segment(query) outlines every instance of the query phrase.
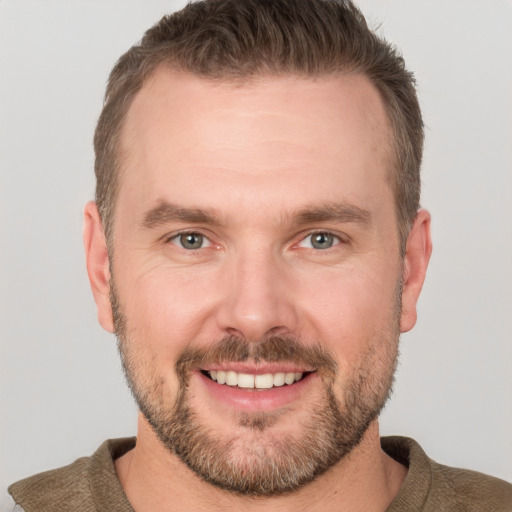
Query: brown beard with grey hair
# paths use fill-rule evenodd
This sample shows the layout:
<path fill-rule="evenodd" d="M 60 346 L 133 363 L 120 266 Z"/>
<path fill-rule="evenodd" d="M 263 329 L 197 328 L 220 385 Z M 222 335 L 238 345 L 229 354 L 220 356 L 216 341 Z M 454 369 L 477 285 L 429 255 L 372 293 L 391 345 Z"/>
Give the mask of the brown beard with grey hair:
<path fill-rule="evenodd" d="M 116 334 L 124 372 L 130 388 L 139 408 L 165 447 L 205 481 L 227 491 L 253 497 L 282 495 L 305 485 L 337 463 L 357 446 L 373 420 L 377 418 L 391 392 L 398 350 L 398 325 L 383 335 L 377 344 L 386 343 L 388 347 L 384 356 L 376 356 L 374 344 L 363 362 L 343 389 L 343 404 L 337 399 L 334 390 L 338 366 L 333 355 L 319 344 L 306 346 L 294 337 L 272 337 L 255 344 L 233 336 L 223 338 L 208 348 L 188 346 L 174 363 L 179 387 L 172 407 L 166 406 L 165 399 L 168 392 L 162 379 L 155 375 L 147 361 L 143 361 L 131 350 L 134 345 L 127 334 L 127 321 L 121 310 L 113 286 L 111 296 Z M 282 433 L 277 436 L 271 429 L 287 411 L 239 413 L 236 433 L 222 440 L 193 409 L 189 384 L 193 372 L 213 364 L 244 361 L 265 362 L 292 362 L 315 370 L 322 382 L 321 398 L 315 401 L 306 420 L 302 421 L 300 435 Z M 376 362 L 384 368 L 384 373 L 375 371 L 368 361 Z M 149 376 L 149 384 L 141 379 L 140 375 Z"/>

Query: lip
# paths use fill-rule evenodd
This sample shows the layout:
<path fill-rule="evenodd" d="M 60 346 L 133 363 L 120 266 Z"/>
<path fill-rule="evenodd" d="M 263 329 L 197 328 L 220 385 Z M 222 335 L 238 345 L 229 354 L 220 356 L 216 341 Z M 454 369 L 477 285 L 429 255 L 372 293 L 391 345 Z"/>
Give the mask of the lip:
<path fill-rule="evenodd" d="M 206 393 L 211 396 L 214 400 L 226 405 L 233 410 L 248 412 L 254 412 L 273 411 L 291 404 L 300 399 L 317 378 L 316 373 L 311 373 L 307 375 L 301 380 L 291 385 L 285 385 L 268 389 L 242 389 L 235 386 L 230 386 L 223 384 L 219 384 L 209 378 L 199 371 L 195 371 L 193 375 L 203 387 Z M 241 367 L 239 365 L 229 366 L 229 369 L 233 368 L 233 371 L 261 374 L 268 373 L 276 373 L 283 370 L 274 370 L 274 368 L 283 368 L 283 366 L 272 366 L 272 371 L 270 371 L 268 366 L 264 372 L 259 367 L 257 373 L 247 369 L 241 370 L 234 370 Z M 297 367 L 290 367 L 292 371 Z"/>
<path fill-rule="evenodd" d="M 244 373 L 256 375 L 283 373 L 310 373 L 315 371 L 315 369 L 297 365 L 292 363 L 257 364 L 251 363 L 221 363 L 219 364 L 212 364 L 200 369 L 204 371 L 209 371 L 213 370 L 218 371 L 233 371 L 239 373 Z"/>

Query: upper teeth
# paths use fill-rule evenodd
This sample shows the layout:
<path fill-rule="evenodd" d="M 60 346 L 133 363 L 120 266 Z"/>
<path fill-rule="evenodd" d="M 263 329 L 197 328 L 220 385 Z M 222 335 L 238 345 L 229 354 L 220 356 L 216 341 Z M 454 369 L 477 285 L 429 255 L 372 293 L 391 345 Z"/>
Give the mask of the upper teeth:
<path fill-rule="evenodd" d="M 212 379 L 220 384 L 226 384 L 230 386 L 237 386 L 243 388 L 269 389 L 275 386 L 282 386 L 286 384 L 290 385 L 301 379 L 303 374 L 301 372 L 291 373 L 285 373 L 263 374 L 259 375 L 240 373 L 233 371 L 220 371 L 212 370 L 207 372 Z"/>

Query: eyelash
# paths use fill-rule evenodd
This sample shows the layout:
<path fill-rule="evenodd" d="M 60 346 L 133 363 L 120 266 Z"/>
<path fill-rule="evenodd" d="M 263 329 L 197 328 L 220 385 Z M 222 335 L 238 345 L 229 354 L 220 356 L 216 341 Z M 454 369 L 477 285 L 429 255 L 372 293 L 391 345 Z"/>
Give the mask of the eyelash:
<path fill-rule="evenodd" d="M 315 249 L 320 252 L 325 252 L 333 248 L 346 242 L 342 237 L 329 231 L 322 231 L 318 230 L 309 233 L 302 237 L 300 241 L 295 246 L 306 248 Z M 189 252 L 197 251 L 212 246 L 213 244 L 209 237 L 198 231 L 186 231 L 174 234 L 171 236 L 166 238 L 166 243 L 171 243 Z M 302 245 L 309 239 L 319 235 L 323 235 L 331 239 L 332 245 L 326 248 L 322 248 L 314 247 L 312 240 L 309 247 L 305 247 Z M 187 249 L 178 241 L 187 236 L 192 236 L 201 237 L 201 247 Z M 205 241 L 207 242 L 207 246 L 202 246 Z"/>
<path fill-rule="evenodd" d="M 185 250 L 189 252 L 193 252 L 197 250 L 203 249 L 211 246 L 212 244 L 211 240 L 205 235 L 200 232 L 196 231 L 185 231 L 175 234 L 174 234 L 166 239 L 166 243 L 170 243 L 176 245 Z M 202 241 L 206 241 L 208 245 L 196 248 L 190 249 L 186 249 L 183 245 L 178 242 L 183 237 L 192 236 L 201 237 Z"/>
<path fill-rule="evenodd" d="M 309 239 L 310 240 L 310 247 L 306 248 L 315 249 L 324 252 L 337 246 L 343 243 L 343 241 L 341 237 L 329 231 L 314 231 L 309 233 L 304 237 L 300 241 L 297 245 L 300 247 Z M 326 248 L 313 247 L 313 237 L 322 235 L 332 242 L 332 245 Z"/>

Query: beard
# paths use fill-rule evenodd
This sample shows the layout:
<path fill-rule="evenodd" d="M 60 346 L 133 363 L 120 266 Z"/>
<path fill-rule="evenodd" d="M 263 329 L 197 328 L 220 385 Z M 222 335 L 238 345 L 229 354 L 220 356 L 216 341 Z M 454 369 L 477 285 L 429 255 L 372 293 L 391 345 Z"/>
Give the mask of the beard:
<path fill-rule="evenodd" d="M 340 389 L 341 398 L 336 398 L 335 387 L 339 368 L 334 355 L 319 343 L 306 345 L 293 337 L 273 336 L 255 344 L 234 336 L 224 337 L 207 348 L 189 346 L 177 358 L 174 369 L 179 383 L 175 400 L 171 401 L 166 383 L 156 372 L 156 361 L 139 348 L 144 346 L 144 340 L 137 339 L 129 332 L 127 319 L 123 313 L 112 281 L 111 286 L 111 299 L 115 328 L 122 365 L 128 384 L 140 410 L 166 449 L 175 455 L 203 480 L 226 491 L 253 497 L 277 496 L 291 492 L 310 482 L 340 461 L 358 445 L 370 425 L 379 415 L 391 393 L 398 355 L 399 315 L 401 308 L 401 291 L 399 286 L 390 324 L 370 341 L 367 352 L 362 355 L 356 368 L 346 369 L 352 373 Z M 212 364 L 243 361 L 296 363 L 300 366 L 314 368 L 322 382 L 321 391 L 304 420 L 299 425 L 299 432 L 272 431 L 284 412 L 246 412 L 237 414 L 238 428 L 229 436 L 215 431 L 193 406 L 193 394 L 190 388 L 190 377 L 193 371 Z"/>

